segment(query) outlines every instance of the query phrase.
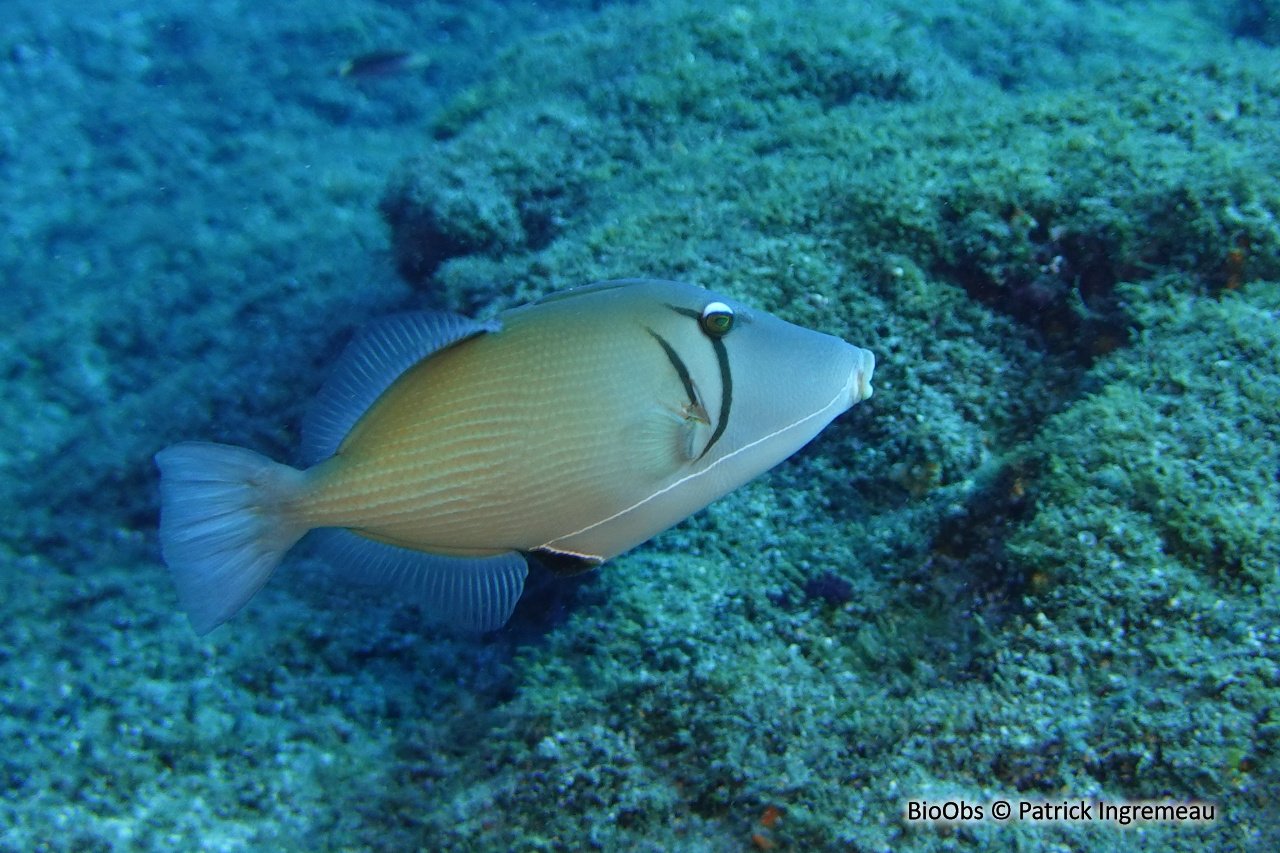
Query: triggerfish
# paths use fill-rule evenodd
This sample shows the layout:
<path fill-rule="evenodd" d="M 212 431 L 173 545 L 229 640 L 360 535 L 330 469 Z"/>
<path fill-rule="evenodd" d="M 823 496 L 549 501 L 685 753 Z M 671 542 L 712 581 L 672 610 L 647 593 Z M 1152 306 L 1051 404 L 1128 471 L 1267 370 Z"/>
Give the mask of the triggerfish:
<path fill-rule="evenodd" d="M 390 582 L 411 593 L 441 622 L 486 631 L 506 623 L 523 589 L 529 555 L 560 572 L 585 570 L 638 545 L 790 456 L 843 411 L 872 394 L 873 354 L 837 338 L 802 328 L 697 286 L 657 280 L 622 280 L 564 291 L 481 322 L 446 313 L 396 314 L 365 327 L 348 346 L 303 422 L 303 470 L 241 448 L 204 442 L 179 443 L 155 455 L 160 471 L 160 545 L 194 630 L 204 635 L 237 613 L 267 580 L 288 550 L 308 531 L 322 528 L 330 559 L 363 580 Z"/>

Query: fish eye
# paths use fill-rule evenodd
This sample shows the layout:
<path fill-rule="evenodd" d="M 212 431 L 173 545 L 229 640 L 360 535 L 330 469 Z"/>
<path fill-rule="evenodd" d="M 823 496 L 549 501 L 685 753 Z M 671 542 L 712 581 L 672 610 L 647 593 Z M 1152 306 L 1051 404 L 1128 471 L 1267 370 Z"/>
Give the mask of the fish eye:
<path fill-rule="evenodd" d="M 700 315 L 700 324 L 705 333 L 716 338 L 723 337 L 732 329 L 735 315 L 733 309 L 725 303 L 716 301 L 705 306 Z"/>

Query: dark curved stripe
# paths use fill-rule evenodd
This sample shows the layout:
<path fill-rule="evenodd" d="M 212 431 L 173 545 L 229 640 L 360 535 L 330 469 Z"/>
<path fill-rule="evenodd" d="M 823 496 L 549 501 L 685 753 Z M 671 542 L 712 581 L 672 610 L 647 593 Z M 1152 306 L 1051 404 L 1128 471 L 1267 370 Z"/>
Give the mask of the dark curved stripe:
<path fill-rule="evenodd" d="M 697 458 L 700 460 L 720 438 L 726 430 L 732 404 L 733 384 L 726 346 L 723 339 L 704 334 L 714 347 L 720 369 L 722 384 L 722 397 L 718 421 L 711 438 Z M 692 319 L 697 323 L 701 323 L 701 312 L 694 310 L 664 303 L 669 308 L 677 313 Z"/>
<path fill-rule="evenodd" d="M 691 406 L 697 407 L 699 403 L 687 366 L 674 349 L 665 339 L 651 329 L 645 329 L 659 343 L 668 357 L 677 373 L 689 397 Z"/>
<path fill-rule="evenodd" d="M 716 428 L 710 440 L 698 458 L 702 458 L 720 438 L 726 430 L 732 402 L 733 389 L 732 384 L 732 378 L 727 350 L 722 338 L 707 336 L 715 350 L 720 369 L 722 384 L 722 398 L 719 417 Z"/>

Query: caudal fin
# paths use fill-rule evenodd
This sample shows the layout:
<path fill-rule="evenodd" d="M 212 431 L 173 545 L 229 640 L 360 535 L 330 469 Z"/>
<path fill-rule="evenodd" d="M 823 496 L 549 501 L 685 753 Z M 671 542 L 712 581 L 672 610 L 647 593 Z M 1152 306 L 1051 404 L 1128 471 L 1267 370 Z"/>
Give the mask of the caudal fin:
<path fill-rule="evenodd" d="M 154 456 L 161 473 L 160 486 L 161 505 L 159 534 L 162 554 L 173 576 L 181 602 L 195 630 L 202 636 L 232 617 L 263 586 L 283 557 L 307 529 L 290 520 L 282 507 L 302 489 L 302 472 L 243 448 L 204 442 L 186 442 L 169 447 Z"/>

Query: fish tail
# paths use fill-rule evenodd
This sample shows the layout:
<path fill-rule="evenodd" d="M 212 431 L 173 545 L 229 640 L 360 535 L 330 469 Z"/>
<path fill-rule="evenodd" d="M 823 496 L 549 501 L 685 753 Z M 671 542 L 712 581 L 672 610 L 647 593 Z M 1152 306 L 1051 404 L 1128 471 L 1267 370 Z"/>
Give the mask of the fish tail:
<path fill-rule="evenodd" d="M 162 555 L 172 574 L 182 604 L 194 629 L 202 636 L 234 616 L 265 583 L 288 551 L 307 530 L 307 525 L 293 518 L 287 506 L 305 490 L 304 473 L 243 448 L 204 442 L 186 442 L 169 447 L 154 456 L 160 471 L 160 540 Z"/>

